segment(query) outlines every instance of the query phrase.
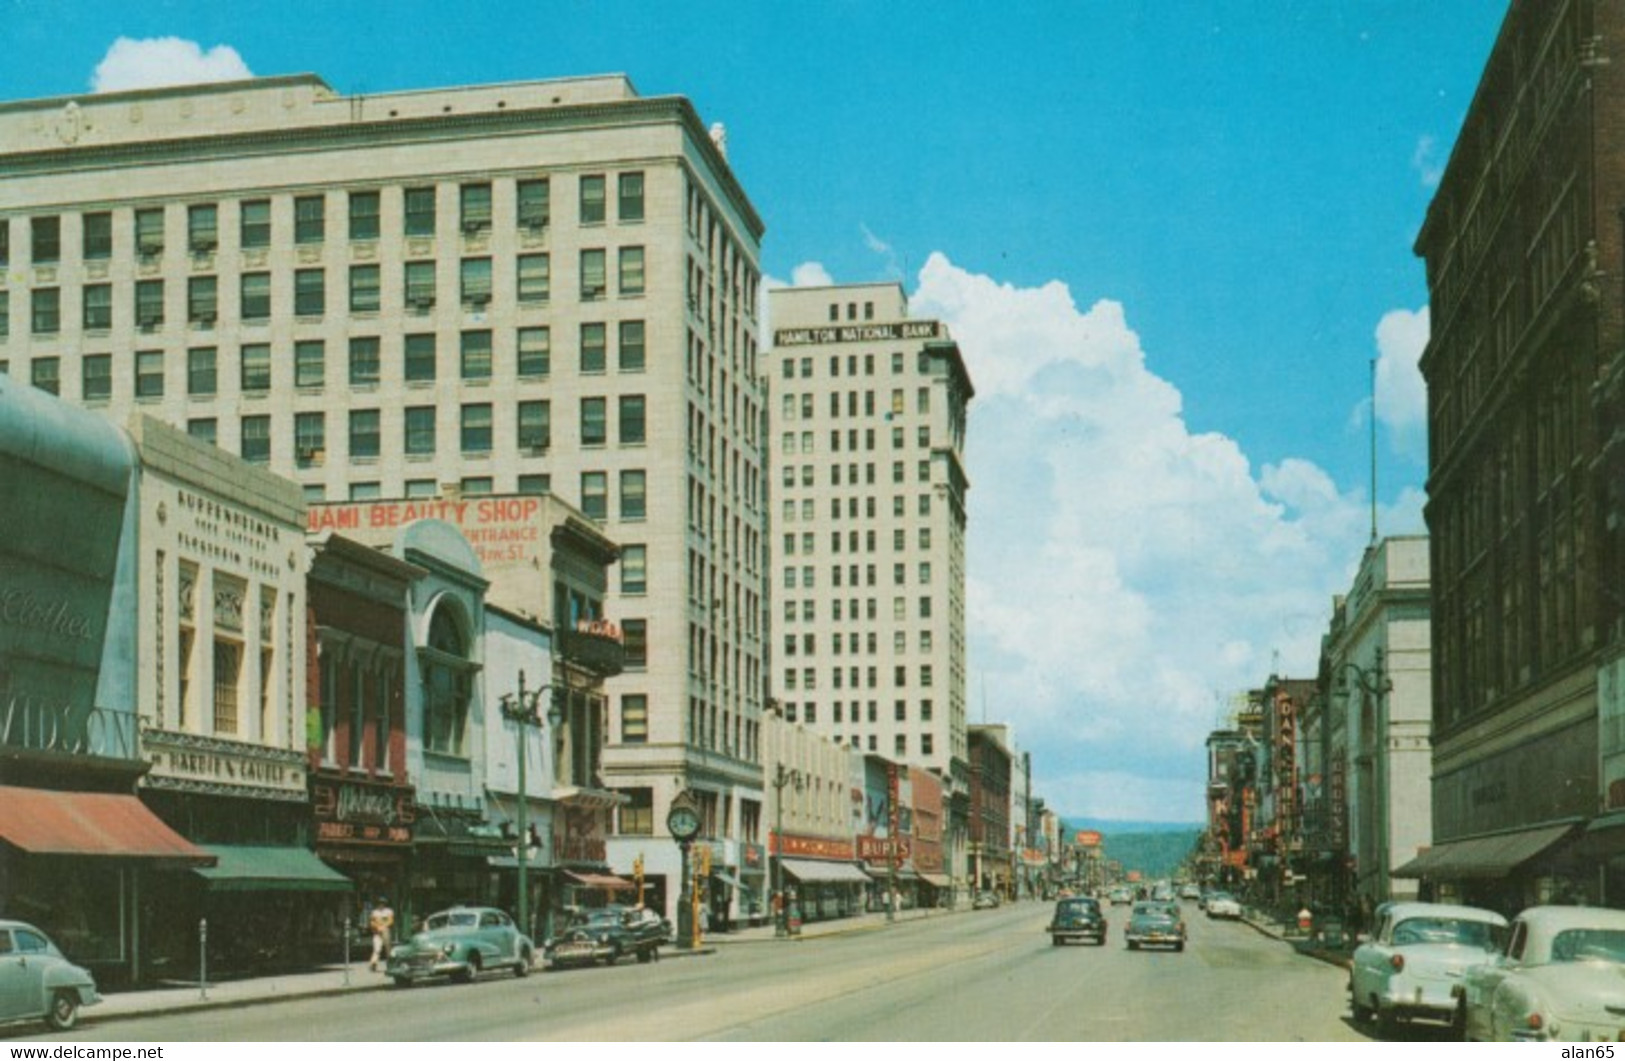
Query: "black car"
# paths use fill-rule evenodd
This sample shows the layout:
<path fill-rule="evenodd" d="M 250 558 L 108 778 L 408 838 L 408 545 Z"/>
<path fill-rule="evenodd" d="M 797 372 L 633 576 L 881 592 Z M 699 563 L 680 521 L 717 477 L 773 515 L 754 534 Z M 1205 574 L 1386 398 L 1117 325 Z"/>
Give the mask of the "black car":
<path fill-rule="evenodd" d="M 1107 931 L 1107 921 L 1096 899 L 1088 897 L 1070 897 L 1057 901 L 1048 929 L 1054 945 L 1059 946 L 1067 942 L 1080 939 L 1091 939 L 1098 945 L 1104 945 Z"/>
<path fill-rule="evenodd" d="M 640 963 L 657 959 L 659 947 L 670 940 L 672 934 L 669 922 L 648 908 L 612 905 L 578 912 L 560 934 L 544 944 L 544 954 L 548 964 L 555 969 L 573 965 L 589 965 L 601 962 L 612 965 L 624 956 L 635 956 Z"/>

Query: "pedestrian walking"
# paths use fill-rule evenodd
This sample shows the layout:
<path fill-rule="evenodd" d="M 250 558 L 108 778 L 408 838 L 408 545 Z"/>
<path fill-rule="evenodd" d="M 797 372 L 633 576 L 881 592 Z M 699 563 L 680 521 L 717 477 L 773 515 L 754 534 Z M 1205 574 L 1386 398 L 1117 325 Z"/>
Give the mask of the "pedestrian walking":
<path fill-rule="evenodd" d="M 369 915 L 369 927 L 372 933 L 373 947 L 369 969 L 376 972 L 381 957 L 387 961 L 394 920 L 394 912 L 390 907 L 386 897 L 380 896 Z"/>

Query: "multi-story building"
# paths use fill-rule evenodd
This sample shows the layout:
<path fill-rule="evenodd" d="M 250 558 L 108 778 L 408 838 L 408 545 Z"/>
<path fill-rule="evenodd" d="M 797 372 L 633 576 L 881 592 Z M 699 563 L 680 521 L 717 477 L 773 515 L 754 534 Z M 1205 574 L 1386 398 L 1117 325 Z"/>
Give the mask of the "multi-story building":
<path fill-rule="evenodd" d="M 1433 877 L 1457 883 L 1459 894 L 1508 908 L 1551 898 L 1599 898 L 1597 864 L 1573 842 L 1598 807 L 1625 809 L 1625 784 L 1614 794 L 1599 773 L 1599 728 L 1616 728 L 1624 704 L 1616 690 L 1599 716 L 1599 670 L 1609 671 L 1625 643 L 1625 597 L 1616 589 L 1625 570 L 1625 492 L 1620 488 L 1625 418 L 1625 305 L 1619 264 L 1625 257 L 1619 206 L 1625 199 L 1625 133 L 1615 119 L 1625 105 L 1625 9 L 1592 0 L 1513 0 L 1414 248 L 1426 263 L 1432 333 L 1420 365 L 1428 387 L 1430 458 L 1427 515 L 1432 544 L 1433 640 Z M 1625 854 L 1625 831 L 1613 829 L 1613 849 Z"/>
<path fill-rule="evenodd" d="M 761 817 L 763 411 L 756 322 L 761 222 L 714 140 L 684 97 L 642 98 L 621 75 L 346 97 L 311 75 L 0 104 L 0 370 L 121 421 L 136 408 L 299 482 L 308 501 L 407 499 L 555 491 L 600 524 L 623 549 L 609 613 L 647 635 L 644 663 L 612 681 L 602 783 L 651 805 L 657 831 L 676 788 L 690 787 L 705 804 L 707 836 L 737 839 Z M 676 872 L 675 844 L 657 854 Z"/>
<path fill-rule="evenodd" d="M 992 891 L 1003 897 L 1014 897 L 1015 864 L 1011 847 L 1012 780 L 1016 772 L 1008 728 L 1001 724 L 972 724 L 968 729 L 968 755 L 970 764 L 968 850 L 970 883 L 975 891 Z"/>
<path fill-rule="evenodd" d="M 974 392 L 958 348 L 941 322 L 910 319 L 903 289 L 895 283 L 773 290 L 768 294 L 774 335 L 768 384 L 775 437 L 769 440 L 769 478 L 777 487 L 771 548 L 778 626 L 770 684 L 788 719 L 862 750 L 937 771 L 950 785 L 949 858 L 963 875 L 965 800 L 968 785 L 965 686 L 965 445 L 967 406 Z"/>

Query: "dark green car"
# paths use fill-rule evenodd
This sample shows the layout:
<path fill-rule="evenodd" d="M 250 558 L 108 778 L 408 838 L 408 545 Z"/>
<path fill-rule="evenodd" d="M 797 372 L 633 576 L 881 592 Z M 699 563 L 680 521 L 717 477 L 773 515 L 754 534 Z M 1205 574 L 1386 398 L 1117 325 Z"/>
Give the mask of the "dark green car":
<path fill-rule="evenodd" d="M 1107 921 L 1096 899 L 1088 897 L 1068 897 L 1058 901 L 1047 929 L 1055 946 L 1077 940 L 1092 940 L 1098 945 L 1104 945 L 1107 931 Z"/>

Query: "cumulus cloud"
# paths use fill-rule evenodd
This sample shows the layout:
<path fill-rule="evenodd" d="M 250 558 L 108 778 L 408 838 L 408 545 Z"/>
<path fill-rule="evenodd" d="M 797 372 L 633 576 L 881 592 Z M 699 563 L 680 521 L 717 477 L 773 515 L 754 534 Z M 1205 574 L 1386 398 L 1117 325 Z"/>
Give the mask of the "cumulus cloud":
<path fill-rule="evenodd" d="M 1412 156 L 1411 163 L 1412 167 L 1418 174 L 1424 186 L 1428 188 L 1436 188 L 1442 179 L 1444 167 L 1443 161 L 1438 158 L 1437 143 L 1433 136 L 1423 136 L 1419 140 Z"/>
<path fill-rule="evenodd" d="M 1178 389 L 1152 371 L 1124 306 L 1105 299 L 1083 308 L 1061 282 L 1024 289 L 969 272 L 935 253 L 921 270 L 910 314 L 948 323 L 976 388 L 968 432 L 970 566 L 967 575 L 971 715 L 1010 721 L 1021 747 L 1044 750 L 1039 764 L 1056 803 L 1074 813 L 1123 818 L 1197 819 L 1202 813 L 1203 748 L 1224 695 L 1259 684 L 1273 669 L 1296 676 L 1313 674 L 1333 592 L 1345 590 L 1367 536 L 1367 510 L 1360 495 L 1343 495 L 1323 469 L 1299 459 L 1255 470 L 1232 438 L 1189 430 Z"/>
<path fill-rule="evenodd" d="M 1387 429 L 1395 449 L 1419 460 L 1426 460 L 1427 390 L 1418 364 L 1430 336 L 1429 309 L 1424 307 L 1416 311 L 1397 309 L 1386 313 L 1378 323 L 1375 336 L 1378 355 L 1376 371 L 1376 416 Z"/>
<path fill-rule="evenodd" d="M 833 280 L 823 265 L 817 262 L 806 262 L 795 267 L 792 272 L 791 286 L 798 287 L 821 286 L 829 286 L 833 284 Z"/>
<path fill-rule="evenodd" d="M 136 40 L 119 36 L 95 69 L 91 81 L 91 89 L 97 93 L 134 89 L 252 78 L 252 73 L 236 50 L 227 45 L 218 45 L 206 51 L 195 42 L 175 37 Z"/>

